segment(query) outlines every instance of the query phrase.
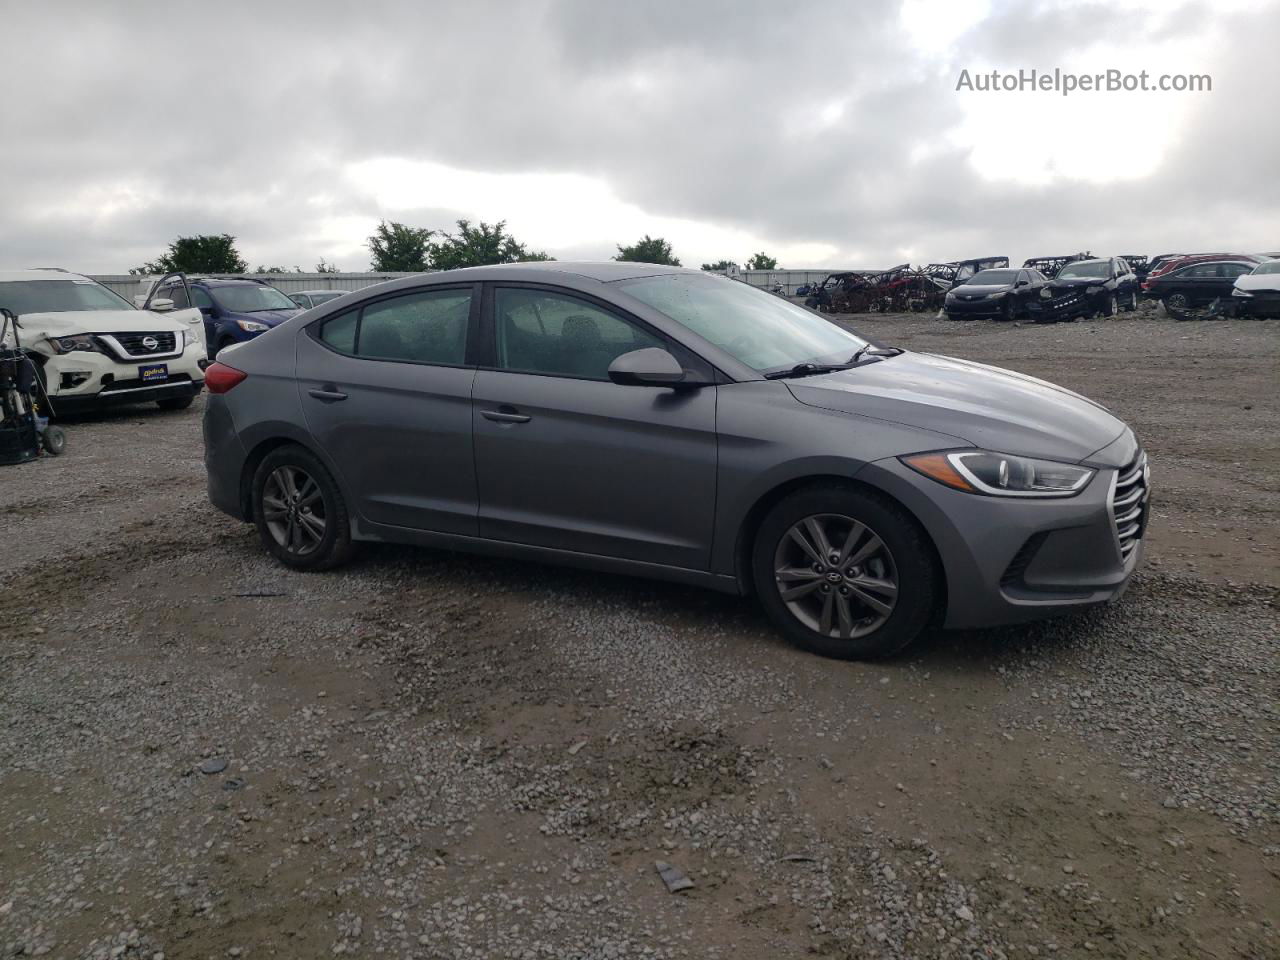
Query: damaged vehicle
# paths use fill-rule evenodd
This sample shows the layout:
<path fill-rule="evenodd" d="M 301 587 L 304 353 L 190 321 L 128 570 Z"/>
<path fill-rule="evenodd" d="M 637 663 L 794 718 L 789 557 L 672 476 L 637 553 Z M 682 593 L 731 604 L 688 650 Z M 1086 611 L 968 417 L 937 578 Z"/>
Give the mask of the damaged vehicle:
<path fill-rule="evenodd" d="M 1032 257 L 1024 261 L 1023 268 L 1036 270 L 1049 279 L 1055 278 L 1064 266 L 1078 261 L 1094 259 L 1091 252 L 1085 251 L 1074 254 L 1050 256 Z"/>
<path fill-rule="evenodd" d="M 1009 321 L 1025 314 L 1031 301 L 1049 281 L 1036 270 L 1020 269 L 982 270 L 967 282 L 954 287 L 947 292 L 943 309 L 948 319 L 976 319 L 984 317 Z"/>
<path fill-rule="evenodd" d="M 1117 257 L 1074 261 L 1062 268 L 1054 278 L 1041 287 L 1038 295 L 1028 302 L 1031 319 L 1044 322 L 1079 319 L 1096 316 L 1111 317 L 1122 311 L 1135 311 L 1138 304 L 1138 284 L 1136 276 L 1126 262 Z"/>
<path fill-rule="evenodd" d="M 1148 279 L 1145 290 L 1149 297 L 1159 300 L 1170 315 L 1179 318 L 1189 316 L 1198 310 L 1229 306 L 1234 302 L 1233 293 L 1237 279 L 1252 272 L 1260 264 L 1256 258 L 1211 256 L 1207 258 L 1190 257 L 1176 263 L 1166 272 Z"/>
<path fill-rule="evenodd" d="M 155 402 L 164 410 L 187 408 L 203 387 L 206 356 L 200 311 L 194 310 L 173 311 L 173 301 L 159 297 L 144 311 L 92 279 L 57 269 L 0 272 L 0 305 L 17 315 L 22 345 L 34 361 L 42 391 L 55 415 L 123 403 Z"/>
<path fill-rule="evenodd" d="M 1237 305 L 1237 312 L 1242 315 L 1263 318 L 1271 318 L 1280 317 L 1280 259 L 1273 259 L 1260 264 L 1249 273 L 1237 277 L 1232 292 L 1232 296 Z"/>

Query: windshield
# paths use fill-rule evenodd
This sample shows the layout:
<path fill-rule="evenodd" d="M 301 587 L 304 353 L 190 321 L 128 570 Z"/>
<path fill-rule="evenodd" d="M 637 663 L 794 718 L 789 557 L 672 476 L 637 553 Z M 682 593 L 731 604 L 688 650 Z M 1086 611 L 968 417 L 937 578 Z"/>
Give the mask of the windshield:
<path fill-rule="evenodd" d="M 28 313 L 91 311 L 133 309 L 133 305 L 105 287 L 89 279 L 53 279 L 45 280 L 0 282 L 0 305 L 20 316 Z"/>
<path fill-rule="evenodd" d="M 843 363 L 868 342 L 814 313 L 741 282 L 719 278 L 677 274 L 617 282 L 625 292 L 695 332 L 746 365 L 762 373 L 782 371 L 804 362 Z"/>
<path fill-rule="evenodd" d="M 1006 285 L 1014 283 L 1017 278 L 1017 270 L 984 270 L 975 275 L 968 283 L 975 286 L 984 284 L 993 285 Z"/>
<path fill-rule="evenodd" d="M 1110 274 L 1110 265 L 1108 261 L 1096 261 L 1092 262 L 1080 262 L 1071 264 L 1063 268 L 1058 274 L 1058 278 L 1062 279 L 1081 278 L 1107 278 Z"/>
<path fill-rule="evenodd" d="M 298 311 L 298 306 L 284 294 L 273 287 L 258 284 L 242 283 L 233 285 L 211 287 L 210 292 L 220 307 L 227 312 L 238 313 L 249 313 L 282 310 Z"/>
<path fill-rule="evenodd" d="M 1274 274 L 1280 274 L 1280 260 L 1272 260 L 1261 264 L 1252 271 L 1253 275 Z"/>

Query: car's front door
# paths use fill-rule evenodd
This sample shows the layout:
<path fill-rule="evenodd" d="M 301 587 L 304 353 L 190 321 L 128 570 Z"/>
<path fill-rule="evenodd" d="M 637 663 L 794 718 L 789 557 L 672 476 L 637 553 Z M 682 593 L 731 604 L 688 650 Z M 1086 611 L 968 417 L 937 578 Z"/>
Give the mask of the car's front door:
<path fill-rule="evenodd" d="M 636 349 L 659 347 L 670 350 L 685 367 L 710 382 L 712 372 L 699 359 L 636 320 L 603 303 L 560 288 L 495 284 L 487 292 L 484 323 L 490 354 L 476 376 L 473 410 L 481 537 L 492 539 L 694 569 L 708 568 L 714 517 L 717 454 L 715 386 L 679 389 L 614 384 L 608 377 L 609 364 L 618 356 Z"/>
<path fill-rule="evenodd" d="M 476 481 L 472 444 L 471 397 L 475 368 L 468 354 L 478 316 L 478 288 L 465 284 L 426 288 L 379 298 L 310 326 L 297 337 L 296 378 L 308 429 L 339 471 L 339 481 L 360 516 L 374 523 L 473 536 L 477 533 Z"/>

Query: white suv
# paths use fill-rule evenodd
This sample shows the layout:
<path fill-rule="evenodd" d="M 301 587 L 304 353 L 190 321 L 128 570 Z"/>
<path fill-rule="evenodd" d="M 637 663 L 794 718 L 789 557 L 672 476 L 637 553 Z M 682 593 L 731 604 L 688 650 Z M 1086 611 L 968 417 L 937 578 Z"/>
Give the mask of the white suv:
<path fill-rule="evenodd" d="M 59 270 L 0 271 L 0 305 L 18 315 L 20 344 L 34 359 L 54 415 L 116 403 L 157 402 L 162 409 L 187 408 L 203 387 L 206 354 L 200 310 L 171 311 L 172 301 L 154 301 L 150 310 L 139 309 L 93 279 Z"/>

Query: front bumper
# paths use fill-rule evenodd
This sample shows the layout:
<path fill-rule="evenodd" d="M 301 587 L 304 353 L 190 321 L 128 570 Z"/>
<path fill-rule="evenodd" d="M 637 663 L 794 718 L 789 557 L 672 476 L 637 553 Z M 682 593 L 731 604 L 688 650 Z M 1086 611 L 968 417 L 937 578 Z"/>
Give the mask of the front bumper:
<path fill-rule="evenodd" d="M 102 353 L 81 351 L 57 355 L 45 355 L 44 372 L 46 387 L 54 412 L 68 413 L 121 404 L 140 403 L 197 395 L 203 387 L 204 371 L 201 361 L 205 358 L 204 346 L 192 342 L 180 354 L 141 358 L 125 362 Z M 141 380 L 141 368 L 157 364 L 167 365 L 167 377 L 157 380 Z"/>
<path fill-rule="evenodd" d="M 956 300 L 946 301 L 943 308 L 946 314 L 950 316 L 979 317 L 993 317 L 1001 315 L 1004 308 L 1005 298 L 968 301 L 964 300 Z"/>
<path fill-rule="evenodd" d="M 1027 308 L 1032 319 L 1039 321 L 1054 321 L 1067 320 L 1090 316 L 1099 310 L 1110 294 L 1106 292 L 1095 294 L 1087 294 L 1084 288 L 1076 288 L 1063 291 L 1049 298 L 1033 297 L 1028 301 Z"/>
<path fill-rule="evenodd" d="M 1070 498 L 1040 500 L 981 496 L 953 490 L 915 473 L 893 457 L 872 463 L 857 475 L 894 496 L 923 524 L 937 548 L 947 582 L 947 602 L 944 625 L 949 628 L 981 628 L 1017 623 L 1081 610 L 1120 597 L 1141 561 L 1150 494 L 1143 480 L 1139 528 L 1136 535 L 1127 527 L 1124 548 L 1117 531 L 1114 492 L 1117 478 L 1133 473 L 1131 468 L 1102 467 L 1081 494 Z"/>

